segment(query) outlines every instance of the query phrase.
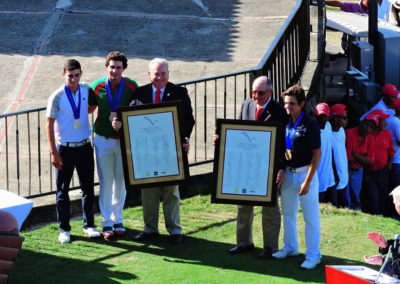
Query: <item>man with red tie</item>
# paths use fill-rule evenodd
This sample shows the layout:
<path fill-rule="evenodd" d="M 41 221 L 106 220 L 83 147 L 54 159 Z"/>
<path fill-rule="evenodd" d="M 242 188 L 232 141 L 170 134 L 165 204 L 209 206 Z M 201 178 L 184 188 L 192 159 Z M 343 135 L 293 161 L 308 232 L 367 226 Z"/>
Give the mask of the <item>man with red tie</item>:
<path fill-rule="evenodd" d="M 255 120 L 269 122 L 278 122 L 282 124 L 282 128 L 286 124 L 288 117 L 283 107 L 278 103 L 272 99 L 272 81 L 264 75 L 255 79 L 252 86 L 252 98 L 243 101 L 238 119 L 243 120 Z M 278 251 L 278 240 L 281 221 L 281 217 L 278 202 L 275 207 L 262 207 L 262 225 L 263 231 L 264 249 L 257 257 L 264 259 L 272 258 L 272 253 Z M 252 227 L 254 215 L 253 206 L 238 205 L 237 226 L 237 245 L 228 251 L 231 255 L 245 252 L 253 249 L 254 245 L 252 237 Z M 278 179 L 278 186 L 280 186 L 280 182 Z"/>
<path fill-rule="evenodd" d="M 133 239 L 136 241 L 144 241 L 159 235 L 158 226 L 159 207 L 160 197 L 163 202 L 163 209 L 166 228 L 170 236 L 170 240 L 172 244 L 180 244 L 182 241 L 182 229 L 180 225 L 180 210 L 179 206 L 180 200 L 179 190 L 177 185 L 166 186 L 142 189 L 142 200 L 144 225 L 144 230 Z M 138 101 L 144 104 L 156 103 L 172 101 L 181 101 L 182 105 L 184 122 L 184 132 L 186 139 L 186 144 L 182 144 L 187 152 L 189 148 L 189 139 L 195 122 L 192 112 L 191 102 L 186 88 L 178 86 L 172 83 L 168 82 L 169 76 L 168 63 L 165 59 L 155 58 L 149 64 L 149 69 L 148 73 L 151 83 L 137 89 L 135 94 Z"/>

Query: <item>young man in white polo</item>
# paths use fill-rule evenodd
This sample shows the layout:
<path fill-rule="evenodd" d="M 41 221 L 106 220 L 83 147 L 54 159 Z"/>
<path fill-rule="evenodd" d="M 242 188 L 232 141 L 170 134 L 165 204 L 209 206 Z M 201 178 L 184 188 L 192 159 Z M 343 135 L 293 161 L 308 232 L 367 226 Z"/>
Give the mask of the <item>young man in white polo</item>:
<path fill-rule="evenodd" d="M 65 79 L 65 84 L 56 90 L 49 98 L 46 113 L 46 132 L 51 154 L 51 160 L 53 165 L 56 169 L 56 184 L 57 188 L 56 197 L 56 207 L 57 215 L 60 231 L 58 239 L 60 243 L 66 243 L 70 242 L 70 211 L 69 186 L 75 168 L 76 168 L 82 191 L 83 229 L 88 236 L 92 238 L 100 237 L 101 235 L 96 229 L 94 222 L 94 166 L 93 149 L 90 142 L 91 131 L 88 116 L 88 100 L 90 88 L 86 83 L 79 83 L 82 73 L 80 64 L 77 60 L 69 59 L 64 63 L 64 69 L 62 74 Z"/>

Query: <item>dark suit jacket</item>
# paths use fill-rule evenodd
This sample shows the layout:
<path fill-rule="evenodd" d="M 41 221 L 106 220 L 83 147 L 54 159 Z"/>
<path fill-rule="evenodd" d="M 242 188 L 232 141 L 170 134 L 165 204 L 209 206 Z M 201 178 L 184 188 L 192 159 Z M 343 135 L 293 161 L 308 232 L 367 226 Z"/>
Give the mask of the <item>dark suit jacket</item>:
<path fill-rule="evenodd" d="M 191 105 L 191 102 L 186 88 L 178 86 L 172 83 L 168 82 L 164 91 L 162 102 L 175 101 L 181 101 L 183 110 L 184 129 L 185 137 L 191 138 L 190 137 L 195 122 Z M 153 103 L 152 94 L 152 83 L 142 86 L 136 89 L 135 94 L 137 101 L 133 101 L 130 105 L 137 104 L 149 104 Z"/>
<path fill-rule="evenodd" d="M 284 108 L 278 103 L 272 99 L 271 100 L 261 114 L 258 120 L 261 121 L 265 121 L 282 123 L 282 126 L 286 126 L 288 118 L 288 116 Z M 257 105 L 253 99 L 248 99 L 243 101 L 238 119 L 243 120 L 255 120 L 255 116 Z"/>
<path fill-rule="evenodd" d="M 287 124 L 289 117 L 286 112 L 282 105 L 281 105 L 272 99 L 270 101 L 259 117 L 258 121 L 272 122 L 276 122 L 281 124 L 282 128 L 281 145 L 281 151 L 279 161 L 279 168 L 282 169 L 284 168 L 284 155 L 286 147 L 285 142 L 285 128 Z M 256 102 L 252 99 L 248 99 L 243 101 L 238 119 L 243 120 L 255 120 L 255 115 L 257 106 Z"/>

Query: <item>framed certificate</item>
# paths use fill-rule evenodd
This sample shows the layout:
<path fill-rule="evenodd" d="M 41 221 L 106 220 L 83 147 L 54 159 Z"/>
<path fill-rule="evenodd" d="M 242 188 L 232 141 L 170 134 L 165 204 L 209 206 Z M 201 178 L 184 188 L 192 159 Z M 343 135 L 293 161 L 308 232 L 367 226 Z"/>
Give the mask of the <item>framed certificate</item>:
<path fill-rule="evenodd" d="M 177 184 L 188 182 L 189 174 L 187 156 L 182 144 L 184 142 L 183 121 L 180 102 L 166 102 L 168 103 L 148 104 L 124 107 L 118 107 L 117 112 L 118 120 L 122 121 L 122 127 L 119 132 L 121 141 L 121 150 L 126 190 Z"/>
<path fill-rule="evenodd" d="M 278 165 L 281 148 L 282 128 L 279 123 L 271 123 L 256 121 L 217 119 L 217 132 L 219 139 L 215 145 L 214 168 L 213 172 L 214 176 L 214 185 L 211 197 L 211 202 L 218 203 L 271 206 L 275 206 L 276 202 L 277 190 L 276 178 L 278 170 Z"/>

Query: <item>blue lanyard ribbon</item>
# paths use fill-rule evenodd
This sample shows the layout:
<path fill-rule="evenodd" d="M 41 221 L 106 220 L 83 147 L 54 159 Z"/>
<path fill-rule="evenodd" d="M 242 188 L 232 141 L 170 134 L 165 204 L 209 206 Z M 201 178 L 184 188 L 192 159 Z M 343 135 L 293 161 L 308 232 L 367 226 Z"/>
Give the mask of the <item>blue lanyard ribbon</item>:
<path fill-rule="evenodd" d="M 120 85 L 115 99 L 114 101 L 112 91 L 111 89 L 109 80 L 107 77 L 105 84 L 107 95 L 110 106 L 110 108 L 112 112 L 116 112 L 116 109 L 119 104 L 122 97 L 122 95 L 124 87 L 124 79 L 125 78 L 121 77 Z"/>
<path fill-rule="evenodd" d="M 75 119 L 79 119 L 80 117 L 81 99 L 80 85 L 79 87 L 78 85 L 79 95 L 79 99 L 78 106 L 76 106 L 74 99 L 70 90 L 67 86 L 66 84 L 64 87 L 64 89 L 66 94 L 72 109 L 74 116 Z"/>
<path fill-rule="evenodd" d="M 292 127 L 291 124 L 291 118 L 288 125 L 286 129 L 285 135 L 286 145 L 286 149 L 291 149 L 292 140 L 296 130 L 304 115 L 304 114 L 302 111 L 300 115 L 297 119 L 293 125 Z"/>

